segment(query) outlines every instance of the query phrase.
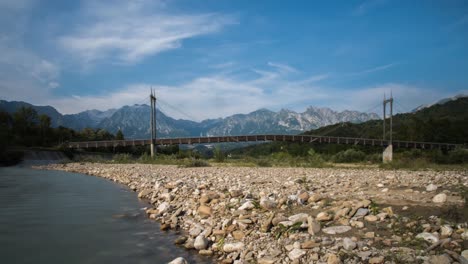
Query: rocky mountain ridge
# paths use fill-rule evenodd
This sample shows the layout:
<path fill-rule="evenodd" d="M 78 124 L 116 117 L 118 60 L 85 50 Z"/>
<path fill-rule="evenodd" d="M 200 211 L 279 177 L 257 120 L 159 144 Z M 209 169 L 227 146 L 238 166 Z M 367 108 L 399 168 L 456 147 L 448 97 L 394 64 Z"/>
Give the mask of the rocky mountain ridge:
<path fill-rule="evenodd" d="M 285 108 L 277 112 L 266 109 L 262 109 L 246 114 L 237 114 L 223 118 L 204 120 L 200 122 L 172 118 L 157 109 L 157 137 L 215 136 L 250 134 L 271 134 L 275 133 L 288 134 L 295 134 L 324 126 L 342 122 L 359 123 L 374 119 L 379 119 L 379 115 L 372 113 L 364 113 L 356 111 L 347 111 L 338 112 L 328 108 L 309 107 L 302 114 Z M 0 109 L 13 113 L 23 106 L 34 108 L 40 114 L 46 114 L 50 116 L 54 127 L 61 126 L 68 127 L 76 130 L 80 130 L 86 127 L 105 129 L 113 133 L 121 129 L 127 138 L 149 138 L 150 127 L 149 123 L 150 115 L 150 108 L 147 104 L 128 106 L 124 106 L 118 109 L 110 109 L 105 111 L 95 110 L 89 110 L 74 114 L 61 115 L 55 108 L 48 106 L 37 106 L 24 102 L 11 102 L 0 100 Z"/>

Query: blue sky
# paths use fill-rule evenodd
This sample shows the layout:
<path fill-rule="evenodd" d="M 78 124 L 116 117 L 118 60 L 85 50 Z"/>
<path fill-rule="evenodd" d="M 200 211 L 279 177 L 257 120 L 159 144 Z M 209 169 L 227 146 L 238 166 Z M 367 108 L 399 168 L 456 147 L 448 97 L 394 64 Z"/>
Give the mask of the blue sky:
<path fill-rule="evenodd" d="M 266 108 L 277 110 L 285 108 L 303 112 L 308 106 L 326 106 L 338 110 L 344 109 L 380 112 L 379 103 L 385 93 L 393 93 L 398 111 L 408 111 L 421 104 L 430 103 L 441 98 L 468 92 L 468 2 L 463 0 L 431 1 L 358 0 L 352 1 L 148 1 L 144 0 L 134 1 L 62 1 L 0 0 L 0 99 L 23 100 L 36 104 L 51 105 L 64 113 L 74 113 L 89 109 L 105 109 L 146 102 L 150 87 L 155 88 L 163 110 L 173 117 L 198 119 L 214 118 Z"/>

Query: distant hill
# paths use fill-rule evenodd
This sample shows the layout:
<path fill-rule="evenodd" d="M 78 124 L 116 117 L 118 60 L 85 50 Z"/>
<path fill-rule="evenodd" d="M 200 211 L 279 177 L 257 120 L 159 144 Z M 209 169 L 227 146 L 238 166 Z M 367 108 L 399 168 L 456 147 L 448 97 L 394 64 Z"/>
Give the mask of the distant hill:
<path fill-rule="evenodd" d="M 354 111 L 345 111 L 339 112 L 326 108 L 309 107 L 305 112 L 301 113 L 285 109 L 278 112 L 262 109 L 246 114 L 237 114 L 225 118 L 209 119 L 198 122 L 172 118 L 157 109 L 157 137 L 216 136 L 250 134 L 270 134 L 274 133 L 291 134 L 298 134 L 308 130 L 340 122 L 358 123 L 374 119 L 379 119 L 379 116 L 373 113 L 365 113 Z M 52 127 L 63 126 L 78 130 L 88 127 L 93 128 L 102 128 L 112 133 L 116 133 L 118 129 L 122 130 L 126 138 L 148 138 L 150 133 L 150 107 L 146 104 L 141 105 L 125 106 L 118 109 L 111 109 L 106 111 L 88 110 L 77 114 L 63 115 L 51 106 L 36 106 L 23 102 L 10 102 L 0 100 L 0 108 L 12 114 L 23 106 L 34 108 L 40 114 L 47 114 L 52 118 Z"/>
<path fill-rule="evenodd" d="M 431 106 L 423 107 L 415 112 L 402 114 L 398 114 L 393 117 L 393 139 L 399 140 L 457 143 L 468 143 L 468 97 L 460 97 L 452 100 L 442 100 Z M 321 128 L 308 131 L 304 134 L 335 136 L 360 137 L 367 138 L 382 138 L 383 129 L 382 124 L 382 120 L 373 120 L 357 124 L 347 123 L 321 127 Z"/>

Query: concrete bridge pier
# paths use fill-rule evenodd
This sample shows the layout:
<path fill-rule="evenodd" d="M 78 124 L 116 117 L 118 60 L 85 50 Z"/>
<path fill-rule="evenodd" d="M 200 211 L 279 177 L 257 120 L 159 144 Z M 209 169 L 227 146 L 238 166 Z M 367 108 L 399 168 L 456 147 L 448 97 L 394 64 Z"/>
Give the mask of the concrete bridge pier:
<path fill-rule="evenodd" d="M 389 144 L 385 149 L 383 152 L 383 157 L 382 155 L 383 161 L 383 163 L 387 163 L 392 162 L 393 158 L 393 145 L 391 144 Z"/>

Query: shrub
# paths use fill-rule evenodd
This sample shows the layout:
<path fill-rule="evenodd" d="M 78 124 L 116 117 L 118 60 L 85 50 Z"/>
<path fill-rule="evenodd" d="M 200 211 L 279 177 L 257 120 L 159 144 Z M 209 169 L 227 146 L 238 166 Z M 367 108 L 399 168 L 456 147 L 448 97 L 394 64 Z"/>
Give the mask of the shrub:
<path fill-rule="evenodd" d="M 188 163 L 183 166 L 186 167 L 209 167 L 210 165 L 209 163 L 203 160 L 195 159 L 191 159 Z"/>
<path fill-rule="evenodd" d="M 126 153 L 123 153 L 119 154 L 115 154 L 113 157 L 113 162 L 120 163 L 128 163 L 132 161 L 132 158 L 130 154 Z"/>
<path fill-rule="evenodd" d="M 256 162 L 257 166 L 262 167 L 271 167 L 272 165 L 269 161 L 265 159 L 260 159 L 262 160 L 259 160 Z"/>
<path fill-rule="evenodd" d="M 365 154 L 365 153 L 359 150 L 351 149 L 347 149 L 349 150 L 342 151 L 333 156 L 332 160 L 335 162 L 340 163 L 347 163 L 364 161 L 366 155 Z"/>
<path fill-rule="evenodd" d="M 315 166 L 322 166 L 324 162 L 324 161 L 320 154 L 316 153 L 313 149 L 309 149 L 308 154 L 308 160 L 310 164 L 310 165 Z"/>
<path fill-rule="evenodd" d="M 217 146 L 214 151 L 214 158 L 216 162 L 223 162 L 225 161 L 225 157 L 226 157 L 224 152 L 223 152 L 219 146 Z"/>
<path fill-rule="evenodd" d="M 448 163 L 456 164 L 457 163 L 459 164 L 468 163 L 468 149 L 458 148 L 456 148 L 448 153 Z"/>

